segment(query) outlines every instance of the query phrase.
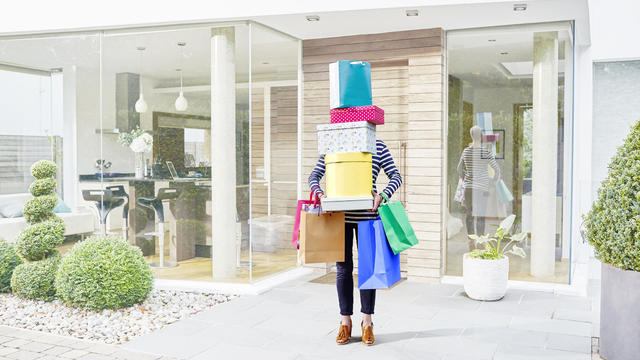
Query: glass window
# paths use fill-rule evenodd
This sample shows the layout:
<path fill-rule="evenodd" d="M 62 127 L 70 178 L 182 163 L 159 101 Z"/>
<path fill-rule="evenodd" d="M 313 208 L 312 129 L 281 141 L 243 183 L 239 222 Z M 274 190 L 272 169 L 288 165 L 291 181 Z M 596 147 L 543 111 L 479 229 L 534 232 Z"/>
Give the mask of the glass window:
<path fill-rule="evenodd" d="M 570 24 L 543 24 L 529 26 L 453 31 L 447 33 L 448 87 L 447 135 L 447 154 L 446 275 L 462 275 L 462 255 L 478 247 L 468 235 L 494 233 L 502 219 L 511 214 L 516 215 L 515 231 L 523 231 L 530 234 L 521 245 L 528 256 L 523 259 L 510 255 L 510 279 L 568 283 L 571 269 L 568 223 L 562 220 L 569 215 L 571 150 L 573 49 Z"/>

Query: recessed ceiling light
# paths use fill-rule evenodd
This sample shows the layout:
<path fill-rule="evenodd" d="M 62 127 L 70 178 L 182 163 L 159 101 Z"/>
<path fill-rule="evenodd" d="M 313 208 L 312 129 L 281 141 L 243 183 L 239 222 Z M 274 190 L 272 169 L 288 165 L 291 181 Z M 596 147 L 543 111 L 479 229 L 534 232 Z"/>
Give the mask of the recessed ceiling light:
<path fill-rule="evenodd" d="M 319 21 L 320 19 L 321 18 L 317 15 L 308 15 L 307 17 L 306 15 L 306 20 L 309 21 Z"/>
<path fill-rule="evenodd" d="M 514 4 L 513 7 L 513 11 L 525 11 L 527 8 L 527 4 L 525 3 L 522 3 L 518 4 Z"/>
<path fill-rule="evenodd" d="M 405 10 L 406 17 L 407 16 L 419 16 L 419 11 L 415 9 L 411 9 L 413 10 Z"/>
<path fill-rule="evenodd" d="M 500 52 L 500 55 L 507 55 L 510 53 L 506 52 Z"/>
<path fill-rule="evenodd" d="M 496 42 L 496 39 L 488 39 L 489 42 Z"/>
<path fill-rule="evenodd" d="M 263 65 L 268 65 L 269 63 L 270 62 L 265 62 L 267 61 L 260 63 Z"/>

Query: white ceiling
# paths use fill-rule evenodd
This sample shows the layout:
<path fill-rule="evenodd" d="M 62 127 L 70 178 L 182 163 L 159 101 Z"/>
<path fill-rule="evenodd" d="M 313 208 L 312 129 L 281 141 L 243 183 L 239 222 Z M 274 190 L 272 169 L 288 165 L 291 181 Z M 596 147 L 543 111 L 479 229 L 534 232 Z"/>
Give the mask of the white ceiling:
<path fill-rule="evenodd" d="M 108 74 L 124 72 L 139 73 L 146 77 L 155 79 L 158 86 L 176 86 L 180 83 L 177 68 L 183 69 L 185 85 L 201 85 L 210 83 L 211 49 L 211 26 L 171 30 L 160 30 L 122 33 L 122 32 L 105 33 L 102 43 L 102 60 L 104 73 Z M 69 35 L 58 37 L 43 37 L 0 40 L 0 62 L 37 68 L 51 69 L 74 65 L 81 67 L 97 69 L 100 64 L 100 41 L 98 35 Z M 298 44 L 297 40 L 260 26 L 253 26 L 251 54 L 254 80 L 280 80 L 295 79 L 297 75 L 297 60 Z M 236 72 L 238 81 L 247 81 L 249 70 L 249 31 L 247 25 L 236 26 Z M 182 59 L 178 42 L 185 42 Z M 140 67 L 140 46 L 144 47 L 142 62 Z"/>

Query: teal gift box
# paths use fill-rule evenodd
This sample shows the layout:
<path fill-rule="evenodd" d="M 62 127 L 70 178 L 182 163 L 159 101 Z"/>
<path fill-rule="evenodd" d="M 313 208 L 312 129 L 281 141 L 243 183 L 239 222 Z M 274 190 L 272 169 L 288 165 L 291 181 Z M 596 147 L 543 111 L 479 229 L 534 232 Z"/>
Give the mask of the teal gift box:
<path fill-rule="evenodd" d="M 370 63 L 364 61 L 346 60 L 341 60 L 330 64 L 329 68 L 330 72 L 330 109 L 372 105 L 371 77 L 371 67 Z"/>

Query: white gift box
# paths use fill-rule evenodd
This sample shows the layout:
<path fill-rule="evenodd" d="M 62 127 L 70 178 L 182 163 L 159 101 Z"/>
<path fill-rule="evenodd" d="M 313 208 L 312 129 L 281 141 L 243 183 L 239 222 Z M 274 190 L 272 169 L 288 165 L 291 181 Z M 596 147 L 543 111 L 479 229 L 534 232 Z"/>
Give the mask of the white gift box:
<path fill-rule="evenodd" d="M 342 123 L 319 125 L 317 126 L 318 142 L 318 151 L 320 155 L 336 153 L 347 153 L 360 152 L 376 154 L 376 126 L 366 121 L 359 121 L 357 122 Z"/>
<path fill-rule="evenodd" d="M 321 204 L 323 211 L 346 211 L 365 210 L 369 210 L 373 208 L 373 196 L 367 196 L 363 197 L 327 197 L 321 199 Z"/>

